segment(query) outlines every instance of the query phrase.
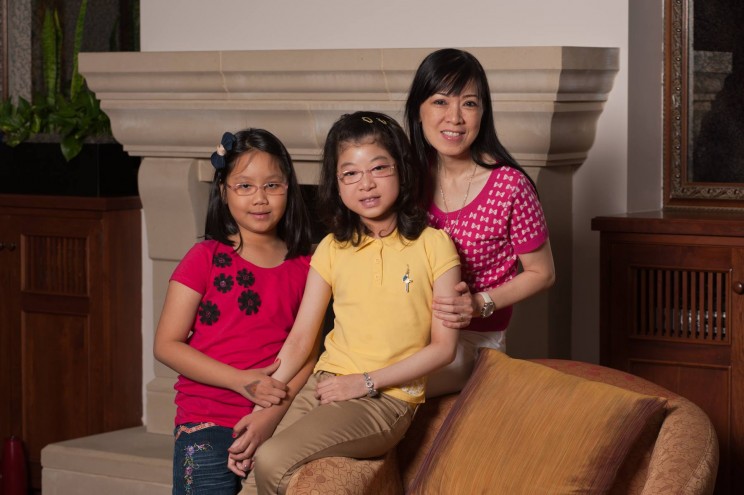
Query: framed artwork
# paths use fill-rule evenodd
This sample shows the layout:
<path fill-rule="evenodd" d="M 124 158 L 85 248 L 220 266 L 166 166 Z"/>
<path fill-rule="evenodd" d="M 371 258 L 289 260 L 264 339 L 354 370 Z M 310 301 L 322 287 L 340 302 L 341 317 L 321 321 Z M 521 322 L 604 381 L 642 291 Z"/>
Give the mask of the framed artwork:
<path fill-rule="evenodd" d="M 744 92 L 744 31 L 740 27 L 744 18 L 744 2 L 737 0 L 665 0 L 664 87 L 664 118 L 665 206 L 693 206 L 744 207 L 744 100 L 741 96 Z"/>

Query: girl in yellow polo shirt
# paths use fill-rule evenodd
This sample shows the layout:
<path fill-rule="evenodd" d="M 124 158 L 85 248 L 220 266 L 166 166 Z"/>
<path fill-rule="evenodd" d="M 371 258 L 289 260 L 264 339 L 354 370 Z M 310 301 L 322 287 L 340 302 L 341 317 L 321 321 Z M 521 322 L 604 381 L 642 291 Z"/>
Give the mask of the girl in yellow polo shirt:
<path fill-rule="evenodd" d="M 458 330 L 445 327 L 440 319 L 432 319 L 433 296 L 456 297 L 455 285 L 460 281 L 460 260 L 454 245 L 445 232 L 428 227 L 422 200 L 426 170 L 417 160 L 403 129 L 389 116 L 374 112 L 359 112 L 342 116 L 332 127 L 325 143 L 318 195 L 319 208 L 331 233 L 322 240 L 313 256 L 303 299 L 292 330 L 279 354 L 280 366 L 272 377 L 287 383 L 300 369 L 314 347 L 328 303 L 333 298 L 334 326 L 325 339 L 325 348 L 307 384 L 298 394 L 272 437 L 259 448 L 252 462 L 238 463 L 238 469 L 253 469 L 240 493 L 284 493 L 292 473 L 304 463 L 320 457 L 339 456 L 362 458 L 381 456 L 397 444 L 407 430 L 418 404 L 424 401 L 427 374 L 453 361 Z"/>

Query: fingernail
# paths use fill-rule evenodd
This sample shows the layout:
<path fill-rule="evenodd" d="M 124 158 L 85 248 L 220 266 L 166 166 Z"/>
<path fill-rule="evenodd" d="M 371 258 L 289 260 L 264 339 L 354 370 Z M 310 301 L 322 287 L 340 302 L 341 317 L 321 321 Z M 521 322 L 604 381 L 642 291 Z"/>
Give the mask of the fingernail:
<path fill-rule="evenodd" d="M 232 438 L 236 438 L 237 436 L 237 435 L 234 431 L 232 434 Z"/>

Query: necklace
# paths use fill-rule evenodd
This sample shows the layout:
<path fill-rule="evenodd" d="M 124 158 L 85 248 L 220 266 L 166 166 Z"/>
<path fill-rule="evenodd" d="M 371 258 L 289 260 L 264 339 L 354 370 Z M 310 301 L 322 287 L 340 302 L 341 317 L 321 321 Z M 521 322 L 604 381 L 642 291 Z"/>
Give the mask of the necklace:
<path fill-rule="evenodd" d="M 447 203 L 441 180 L 439 182 L 440 193 L 445 209 L 445 220 L 444 229 L 451 237 L 453 228 L 459 225 L 459 218 L 467 202 L 471 185 L 478 165 L 474 162 L 473 171 L 469 178 L 465 195 L 461 207 L 458 212 L 453 224 L 450 223 L 449 216 L 450 210 Z M 444 170 L 439 163 L 439 172 L 442 177 L 444 174 Z"/>
<path fill-rule="evenodd" d="M 393 232 L 397 217 L 398 216 L 394 215 L 390 223 L 385 229 L 381 229 L 377 234 L 380 239 L 389 235 Z"/>

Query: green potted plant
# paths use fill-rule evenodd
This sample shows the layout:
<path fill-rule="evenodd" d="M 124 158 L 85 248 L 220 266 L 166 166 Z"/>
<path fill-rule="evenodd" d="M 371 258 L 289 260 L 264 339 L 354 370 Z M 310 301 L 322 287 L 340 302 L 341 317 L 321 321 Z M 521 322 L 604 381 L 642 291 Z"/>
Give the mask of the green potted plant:
<path fill-rule="evenodd" d="M 9 163 L 0 166 L 0 192 L 88 195 L 123 195 L 136 194 L 136 173 L 140 159 L 127 156 L 113 138 L 109 118 L 100 107 L 100 103 L 88 88 L 78 69 L 78 57 L 82 44 L 88 1 L 82 0 L 75 25 L 73 45 L 71 78 L 68 85 L 63 83 L 62 50 L 62 31 L 57 10 L 46 9 L 41 33 L 42 53 L 42 67 L 45 93 L 37 96 L 30 102 L 20 96 L 15 104 L 10 98 L 0 104 L 0 130 L 2 142 L 4 161 Z M 108 180 L 112 187 L 101 189 L 101 180 Z M 106 160 L 99 171 L 98 164 L 92 165 L 90 161 Z M 50 148 L 56 149 L 55 156 L 47 156 Z"/>
<path fill-rule="evenodd" d="M 10 100 L 4 101 L 0 110 L 0 129 L 4 134 L 5 143 L 11 146 L 15 146 L 40 133 L 57 134 L 60 138 L 60 147 L 63 155 L 67 161 L 78 155 L 86 138 L 111 135 L 110 122 L 94 95 L 85 85 L 83 76 L 78 72 L 78 56 L 82 43 L 88 0 L 82 0 L 76 23 L 73 48 L 73 62 L 72 75 L 68 91 L 63 91 L 61 58 L 62 46 L 62 32 L 57 11 L 48 9 L 45 14 L 41 35 L 43 59 L 43 73 L 46 90 L 45 96 L 32 104 L 20 97 L 17 106 Z"/>

